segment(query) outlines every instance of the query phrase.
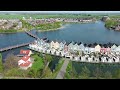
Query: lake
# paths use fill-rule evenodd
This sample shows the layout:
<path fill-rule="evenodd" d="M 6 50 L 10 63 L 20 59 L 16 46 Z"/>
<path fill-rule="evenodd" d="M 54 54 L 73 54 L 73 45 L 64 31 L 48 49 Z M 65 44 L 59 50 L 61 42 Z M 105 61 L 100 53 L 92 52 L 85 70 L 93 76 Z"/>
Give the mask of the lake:
<path fill-rule="evenodd" d="M 113 43 L 120 44 L 120 39 L 119 41 L 120 36 L 120 32 L 112 30 L 108 30 L 108 29 L 104 27 L 104 22 L 100 21 L 95 22 L 97 23 L 89 23 L 85 24 L 75 23 L 67 24 L 62 28 L 58 30 L 54 31 L 40 32 L 36 32 L 36 30 L 32 30 L 31 32 L 37 35 L 41 38 L 46 37 L 50 40 L 57 40 L 61 41 L 65 40 L 67 42 L 73 41 L 76 42 L 81 42 L 86 43 L 88 44 L 97 42 L 98 43 L 104 44 L 109 42 Z M 13 45 L 29 42 L 35 40 L 35 39 L 29 36 L 25 33 L 23 32 L 19 32 L 21 33 L 7 34 L 0 34 L 0 48 L 1 48 Z M 2 53 L 4 59 L 6 57 L 8 53 L 20 54 L 19 53 L 20 49 L 27 49 L 27 47 L 21 47 L 21 48 L 10 50 Z"/>

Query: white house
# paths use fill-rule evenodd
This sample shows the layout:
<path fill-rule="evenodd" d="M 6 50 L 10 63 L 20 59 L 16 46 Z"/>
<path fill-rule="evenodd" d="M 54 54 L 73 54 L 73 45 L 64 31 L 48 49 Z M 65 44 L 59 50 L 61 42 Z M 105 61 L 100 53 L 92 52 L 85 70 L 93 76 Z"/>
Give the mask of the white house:
<path fill-rule="evenodd" d="M 30 56 L 24 55 L 26 56 L 24 56 L 18 61 L 18 65 L 20 68 L 25 70 L 32 66 L 32 62 L 31 61 Z"/>
<path fill-rule="evenodd" d="M 95 48 L 91 47 L 89 47 L 89 52 L 91 53 L 95 52 Z"/>
<path fill-rule="evenodd" d="M 79 49 L 79 45 L 76 43 L 73 48 L 74 51 L 78 51 Z"/>
<path fill-rule="evenodd" d="M 54 48 L 54 41 L 51 41 L 50 46 L 50 48 Z"/>
<path fill-rule="evenodd" d="M 85 49 L 85 46 L 82 44 L 81 43 L 79 47 L 80 51 L 83 51 L 84 53 Z"/>
<path fill-rule="evenodd" d="M 82 63 L 83 62 L 87 61 L 85 60 L 85 56 L 82 56 L 81 59 Z"/>
<path fill-rule="evenodd" d="M 115 48 L 116 53 L 117 52 L 120 52 L 120 44 L 119 46 Z"/>
<path fill-rule="evenodd" d="M 111 47 L 111 52 L 115 52 L 115 51 L 117 47 L 115 44 Z"/>

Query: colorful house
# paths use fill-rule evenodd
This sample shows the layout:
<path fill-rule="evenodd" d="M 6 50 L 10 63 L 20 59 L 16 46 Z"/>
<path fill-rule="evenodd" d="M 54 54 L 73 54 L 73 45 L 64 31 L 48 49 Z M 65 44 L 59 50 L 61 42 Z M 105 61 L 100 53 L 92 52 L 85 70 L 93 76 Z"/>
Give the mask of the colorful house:
<path fill-rule="evenodd" d="M 79 45 L 76 43 L 73 47 L 74 52 L 75 51 L 78 51 L 79 49 Z"/>
<path fill-rule="evenodd" d="M 74 42 L 73 41 L 69 43 L 68 48 L 69 50 L 73 50 L 74 46 Z"/>
<path fill-rule="evenodd" d="M 107 52 L 107 48 L 102 47 L 100 50 L 101 53 L 106 53 Z"/>
<path fill-rule="evenodd" d="M 54 48 L 54 41 L 51 41 L 50 46 L 50 48 Z"/>
<path fill-rule="evenodd" d="M 81 51 L 85 51 L 85 47 L 83 43 L 81 44 L 80 44 L 79 48 Z"/>
<path fill-rule="evenodd" d="M 89 47 L 89 51 L 90 53 L 95 52 L 95 48 L 91 47 Z"/>
<path fill-rule="evenodd" d="M 54 44 L 54 49 L 59 49 L 59 43 L 56 41 Z"/>
<path fill-rule="evenodd" d="M 60 50 L 63 50 L 66 43 L 67 42 L 60 42 L 59 47 Z"/>
<path fill-rule="evenodd" d="M 66 43 L 64 47 L 64 52 L 68 52 L 69 49 L 68 48 L 69 43 Z"/>
<path fill-rule="evenodd" d="M 32 66 L 32 62 L 31 61 L 30 56 L 25 55 L 25 56 L 22 57 L 18 62 L 18 66 L 22 69 L 26 70 L 30 67 Z"/>
<path fill-rule="evenodd" d="M 84 52 L 86 54 L 90 53 L 89 52 L 89 47 L 85 47 Z"/>
<path fill-rule="evenodd" d="M 32 54 L 31 50 L 20 50 L 20 54 L 25 55 L 31 56 L 30 55 Z"/>
<path fill-rule="evenodd" d="M 118 52 L 120 52 L 120 45 L 117 47 L 116 47 L 115 51 Z"/>
<path fill-rule="evenodd" d="M 95 52 L 100 52 L 101 47 L 100 46 L 99 44 L 95 46 Z"/>
<path fill-rule="evenodd" d="M 115 51 L 117 47 L 115 44 L 111 47 L 111 52 L 115 52 Z"/>

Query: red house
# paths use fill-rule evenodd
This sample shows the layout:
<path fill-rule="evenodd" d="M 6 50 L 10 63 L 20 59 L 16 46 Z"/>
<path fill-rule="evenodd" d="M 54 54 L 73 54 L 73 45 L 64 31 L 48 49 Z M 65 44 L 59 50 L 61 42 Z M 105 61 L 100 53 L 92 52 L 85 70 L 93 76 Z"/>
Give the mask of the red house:
<path fill-rule="evenodd" d="M 110 53 L 110 49 L 111 50 L 108 46 L 108 48 L 101 48 L 100 51 L 102 53 Z"/>
<path fill-rule="evenodd" d="M 20 50 L 20 54 L 25 55 L 31 56 L 30 55 L 32 54 L 31 50 Z"/>
<path fill-rule="evenodd" d="M 32 66 L 32 63 L 30 59 L 30 58 L 31 57 L 26 55 L 22 57 L 18 62 L 18 66 L 22 69 L 26 70 L 28 68 Z"/>
<path fill-rule="evenodd" d="M 64 50 L 66 53 L 68 51 L 68 47 L 69 46 L 65 45 Z"/>
<path fill-rule="evenodd" d="M 102 53 L 106 53 L 107 52 L 107 48 L 101 48 L 100 51 Z"/>
<path fill-rule="evenodd" d="M 32 66 L 32 63 L 29 61 L 25 62 L 27 63 L 23 63 L 19 65 L 21 69 L 27 70 L 28 68 Z"/>

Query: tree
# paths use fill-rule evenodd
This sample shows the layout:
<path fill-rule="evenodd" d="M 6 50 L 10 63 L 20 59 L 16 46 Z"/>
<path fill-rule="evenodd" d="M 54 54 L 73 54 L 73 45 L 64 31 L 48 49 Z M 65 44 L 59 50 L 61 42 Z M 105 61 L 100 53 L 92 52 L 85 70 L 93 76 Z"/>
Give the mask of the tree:
<path fill-rule="evenodd" d="M 2 56 L 0 52 L 0 73 L 4 72 L 3 71 L 3 67 L 2 58 Z"/>
<path fill-rule="evenodd" d="M 118 79 L 120 78 L 120 69 L 117 69 L 114 74 L 114 77 Z"/>
<path fill-rule="evenodd" d="M 17 63 L 18 59 L 17 56 L 12 55 L 14 54 L 9 54 L 7 57 L 6 62 L 4 64 L 5 69 L 9 69 L 18 67 L 18 61 Z"/>
<path fill-rule="evenodd" d="M 47 53 L 44 57 L 44 61 L 46 66 L 48 67 L 49 64 L 53 59 L 51 55 L 47 55 Z"/>
<path fill-rule="evenodd" d="M 39 72 L 42 74 L 40 78 L 49 78 L 52 74 L 52 72 L 48 66 L 47 68 L 43 70 L 44 72 L 43 73 Z"/>
<path fill-rule="evenodd" d="M 111 72 L 107 71 L 106 73 L 105 71 L 104 77 L 107 79 L 112 79 L 112 75 Z"/>
<path fill-rule="evenodd" d="M 38 72 L 41 70 L 33 69 L 34 68 L 30 69 L 30 71 L 28 73 L 29 76 L 32 77 L 37 78 L 35 77 L 40 77 L 40 73 L 42 72 Z"/>
<path fill-rule="evenodd" d="M 82 68 L 81 74 L 79 74 L 85 78 L 88 78 L 90 76 L 90 72 L 88 68 L 85 66 Z"/>
<path fill-rule="evenodd" d="M 105 22 L 105 26 L 108 28 L 110 28 L 114 26 L 118 25 L 118 22 L 114 20 L 108 20 Z"/>
<path fill-rule="evenodd" d="M 94 70 L 96 71 L 93 71 L 93 76 L 94 76 L 98 79 L 102 76 L 102 72 L 98 67 Z"/>

